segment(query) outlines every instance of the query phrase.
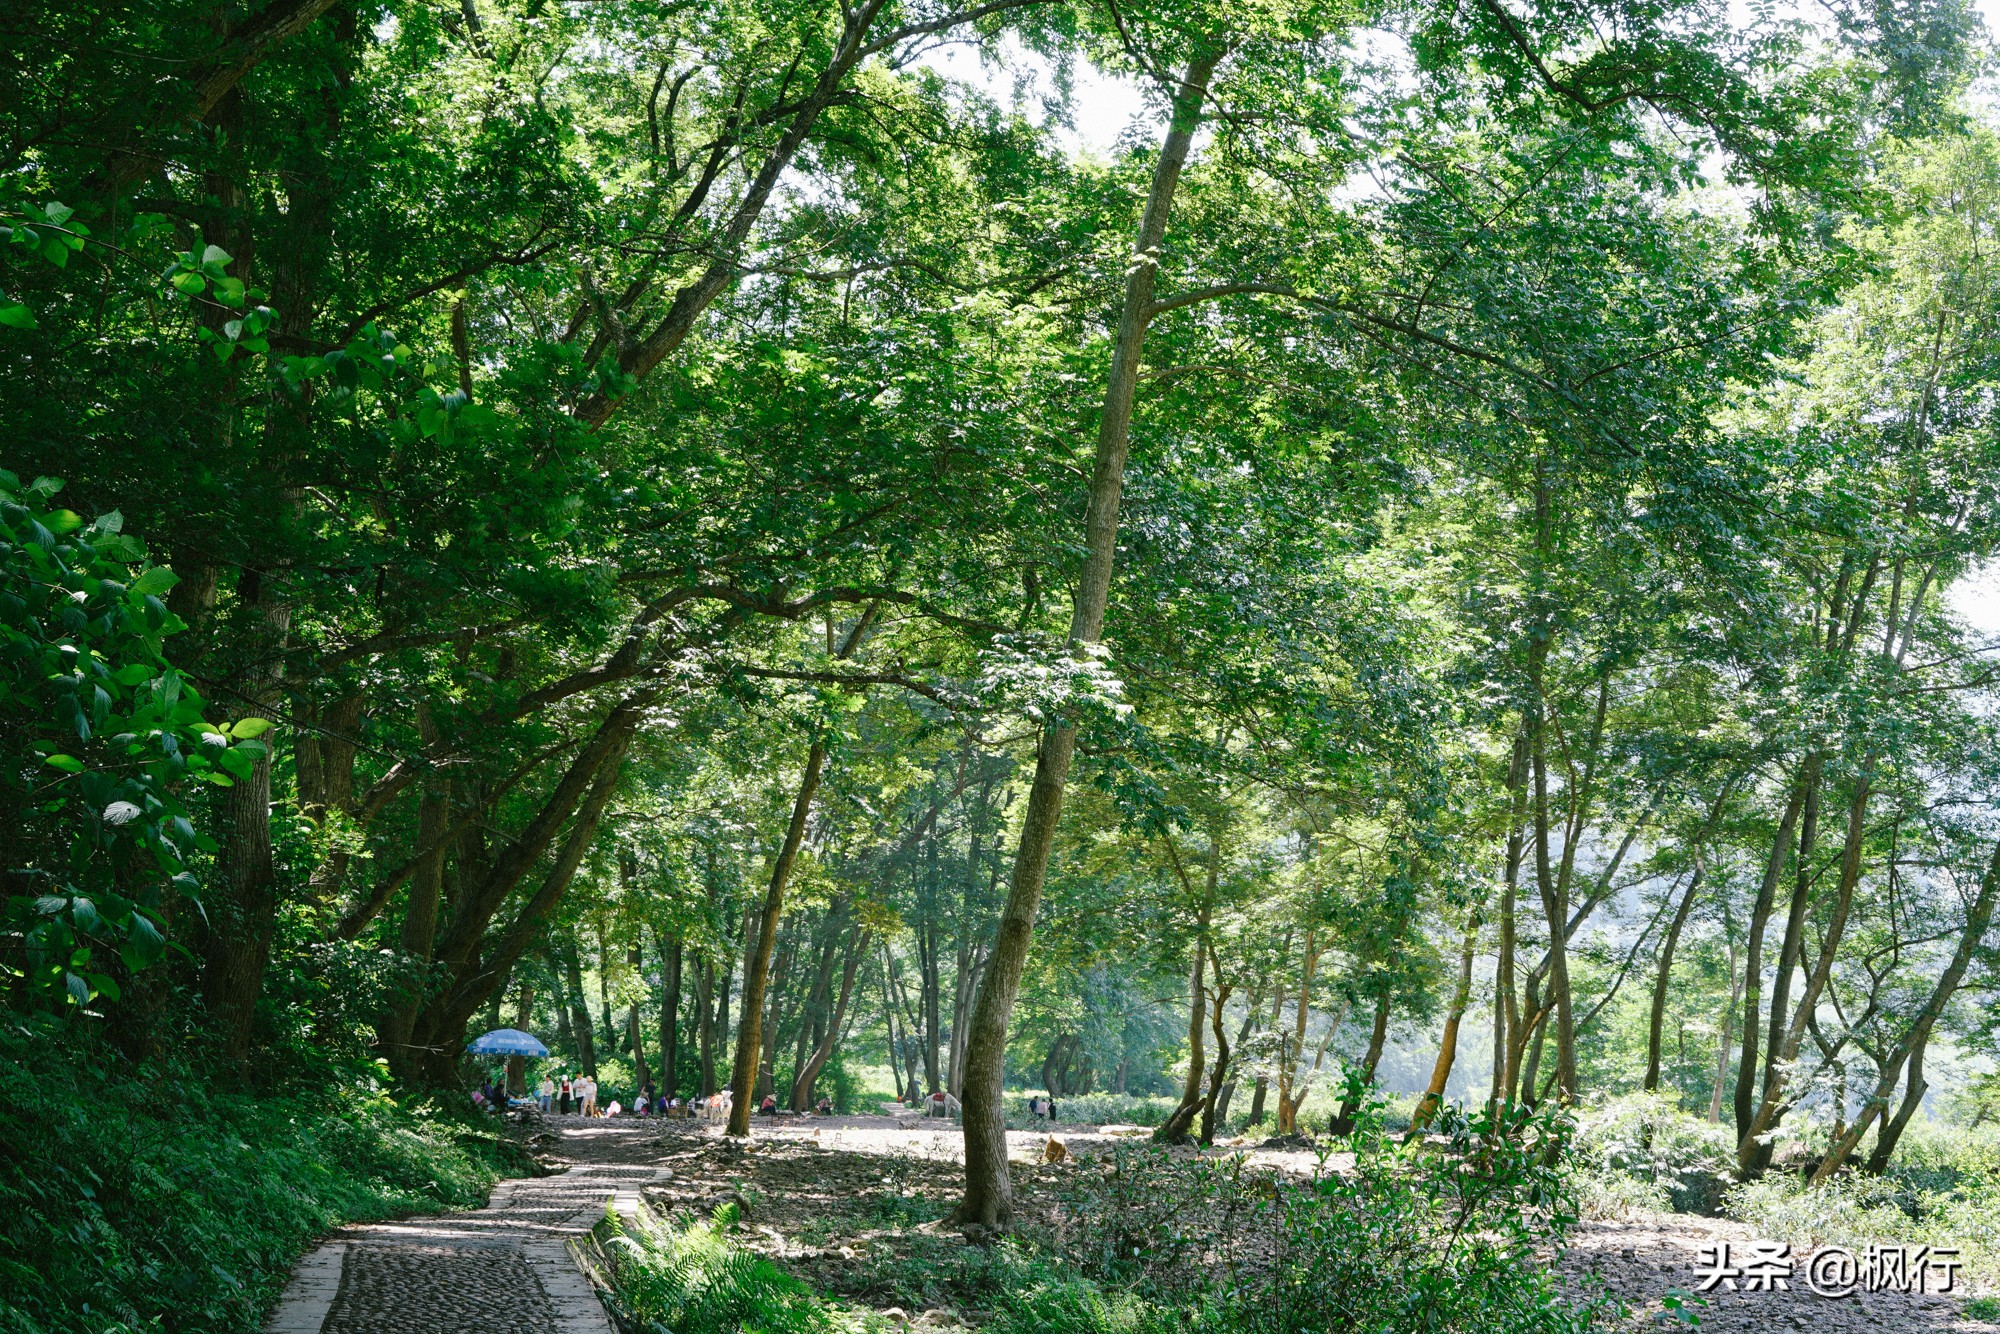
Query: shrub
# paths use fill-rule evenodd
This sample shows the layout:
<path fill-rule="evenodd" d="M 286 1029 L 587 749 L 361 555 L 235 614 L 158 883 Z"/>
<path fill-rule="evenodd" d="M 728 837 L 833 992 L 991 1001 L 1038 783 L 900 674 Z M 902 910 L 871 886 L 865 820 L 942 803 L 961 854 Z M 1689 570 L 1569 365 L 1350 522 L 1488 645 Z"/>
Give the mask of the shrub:
<path fill-rule="evenodd" d="M 1112 1093 L 1094 1093 L 1056 1098 L 1056 1103 L 1061 1125 L 1091 1125 L 1124 1124 L 1155 1127 L 1164 1122 L 1179 1103 L 1175 1098 Z M 1048 1123 L 1037 1121 L 1027 1113 L 1026 1102 L 1040 1090 L 1009 1091 L 1005 1094 L 1007 1122 L 1012 1129 L 1042 1129 Z"/>
<path fill-rule="evenodd" d="M 727 1236 L 738 1220 L 734 1205 L 724 1205 L 711 1220 L 642 1221 L 637 1230 L 613 1236 L 610 1248 L 621 1315 L 626 1326 L 654 1334 L 844 1334 L 879 1328 L 878 1320 L 840 1308 L 771 1262 L 737 1248 Z"/>
<path fill-rule="evenodd" d="M 1766 1236 L 1802 1247 L 1823 1243 L 1846 1246 L 1858 1252 L 1869 1243 L 1904 1243 L 1956 1248 L 1965 1266 L 1963 1278 L 1975 1288 L 2000 1289 L 2000 1190 L 1990 1178 L 1970 1176 L 1946 1190 L 1913 1189 L 1892 1172 L 1881 1177 L 1845 1173 L 1814 1187 L 1792 1174 L 1773 1173 L 1729 1190 L 1727 1212 Z"/>
<path fill-rule="evenodd" d="M 1631 1206 L 1711 1214 L 1720 1212 L 1724 1192 L 1735 1176 L 1734 1136 L 1729 1129 L 1681 1111 L 1671 1094 L 1634 1093 L 1607 1101 L 1581 1116 L 1574 1151 L 1584 1193 L 1595 1213 L 1612 1214 Z"/>
<path fill-rule="evenodd" d="M 1511 1114 L 1499 1124 L 1448 1109 L 1437 1123 L 1445 1141 L 1402 1142 L 1384 1127 L 1382 1099 L 1365 1103 L 1352 1138 L 1354 1168 L 1298 1183 L 1244 1171 L 1241 1160 L 1190 1159 L 1153 1146 L 1119 1146 L 1107 1171 L 1066 1200 L 1060 1247 L 1080 1272 L 1059 1290 L 1070 1329 L 1113 1331 L 1171 1328 L 1234 1334 L 1302 1334 L 1329 1329 L 1363 1329 L 1393 1334 L 1505 1331 L 1564 1334 L 1589 1328 L 1597 1307 L 1565 1297 L 1548 1261 L 1575 1219 L 1573 1193 L 1559 1162 L 1568 1126 L 1554 1115 Z M 997 1329 L 1033 1328 L 1028 1311 L 1003 1318 Z M 1145 1306 L 1104 1295 L 1107 1289 L 1123 1290 Z"/>

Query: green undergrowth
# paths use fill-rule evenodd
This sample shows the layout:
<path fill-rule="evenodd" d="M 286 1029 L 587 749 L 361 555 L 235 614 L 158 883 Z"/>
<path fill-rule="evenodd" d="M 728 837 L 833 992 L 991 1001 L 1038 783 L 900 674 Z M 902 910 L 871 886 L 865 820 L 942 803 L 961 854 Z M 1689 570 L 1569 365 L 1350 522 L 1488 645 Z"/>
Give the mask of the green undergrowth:
<path fill-rule="evenodd" d="M 255 1331 L 296 1259 L 315 1237 L 343 1223 L 481 1204 L 497 1177 L 530 1169 L 518 1146 L 473 1123 L 390 1099 L 364 1073 L 321 1071 L 286 1088 L 247 1087 L 243 1076 L 182 1059 L 157 1058 L 135 1068 L 88 1034 L 53 1023 L 13 1020 L 0 1029 L 0 1334 L 124 1334 L 128 1331 Z"/>
<path fill-rule="evenodd" d="M 879 1318 L 835 1304 L 770 1261 L 739 1248 L 729 1236 L 739 1221 L 734 1205 L 725 1205 L 709 1220 L 679 1218 L 657 1222 L 642 1221 L 632 1231 L 619 1231 L 610 1241 L 623 1325 L 653 1334 L 871 1334 L 886 1327 Z"/>
<path fill-rule="evenodd" d="M 840 1334 L 877 1329 L 871 1308 L 948 1309 L 989 1334 L 1317 1334 L 1333 1329 L 1389 1334 L 1581 1334 L 1609 1311 L 1609 1304 L 1562 1289 L 1548 1262 L 1575 1219 L 1573 1194 L 1561 1152 L 1569 1127 L 1560 1117 L 1512 1115 L 1500 1126 L 1446 1114 L 1438 1140 L 1409 1143 L 1384 1129 L 1380 1102 L 1368 1109 L 1350 1142 L 1357 1156 L 1352 1167 L 1299 1182 L 1249 1168 L 1244 1159 L 1195 1157 L 1150 1144 L 1123 1145 L 1078 1165 L 1057 1198 L 1023 1202 L 1017 1232 L 981 1246 L 935 1231 L 904 1230 L 889 1244 L 863 1244 L 839 1265 L 808 1261 L 829 1296 L 746 1248 L 733 1208 L 703 1219 L 650 1223 L 612 1243 L 615 1280 L 632 1328 L 654 1334 Z M 877 1209 L 860 1208 L 854 1221 L 895 1224 Z"/>

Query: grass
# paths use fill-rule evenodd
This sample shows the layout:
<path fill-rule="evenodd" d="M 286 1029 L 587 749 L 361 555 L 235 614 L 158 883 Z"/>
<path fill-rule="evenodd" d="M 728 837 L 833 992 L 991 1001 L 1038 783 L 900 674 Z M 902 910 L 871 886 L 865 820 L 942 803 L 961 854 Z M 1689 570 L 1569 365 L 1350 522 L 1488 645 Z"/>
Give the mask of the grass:
<path fill-rule="evenodd" d="M 881 1319 L 834 1304 L 770 1261 L 738 1248 L 728 1235 L 738 1224 L 735 1206 L 725 1205 L 709 1220 L 680 1219 L 641 1224 L 635 1231 L 614 1236 L 611 1246 L 622 1313 L 628 1326 L 654 1334 L 868 1334 L 885 1328 Z"/>
<path fill-rule="evenodd" d="M 255 1331 L 298 1256 L 314 1238 L 345 1222 L 480 1204 L 500 1174 L 529 1166 L 511 1143 L 469 1122 L 399 1105 L 354 1072 L 286 1090 L 247 1090 L 240 1074 L 162 1058 L 137 1069 L 118 1060 L 88 1035 L 54 1023 L 15 1018 L 0 1029 L 0 1334 L 108 1334 Z"/>

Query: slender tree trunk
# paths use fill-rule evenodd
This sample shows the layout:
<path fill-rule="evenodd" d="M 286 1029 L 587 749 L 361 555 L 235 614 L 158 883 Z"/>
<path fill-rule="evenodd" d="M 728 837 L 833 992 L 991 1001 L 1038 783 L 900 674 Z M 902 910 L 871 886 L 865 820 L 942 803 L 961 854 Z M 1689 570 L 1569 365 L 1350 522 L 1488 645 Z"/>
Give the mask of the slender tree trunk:
<path fill-rule="evenodd" d="M 1064 789 L 1076 742 L 1075 726 L 1058 721 L 1043 729 L 1009 890 L 972 1021 L 967 1054 L 963 1123 L 967 1190 L 954 1217 L 959 1223 L 1004 1230 L 1011 1224 L 1012 1192 L 1008 1175 L 1003 1084 L 1007 1032 L 1060 819 Z M 1118 516 L 1146 326 L 1152 315 L 1159 252 L 1179 180 L 1202 116 L 1209 80 L 1224 53 L 1206 49 L 1191 62 L 1174 97 L 1171 122 L 1163 143 L 1128 272 L 1099 430 L 1085 523 L 1086 557 L 1075 586 L 1070 642 L 1079 647 L 1096 644 L 1101 638 L 1115 559 Z"/>
<path fill-rule="evenodd" d="M 1440 1108 L 1455 1060 L 1458 1035 L 1462 1018 L 1470 1000 L 1472 967 L 1482 921 L 1480 911 L 1475 907 L 1468 922 L 1462 948 L 1458 980 L 1446 1018 L 1439 1051 L 1426 1090 L 1413 1117 L 1411 1132 L 1414 1136 L 1427 1127 Z"/>
<path fill-rule="evenodd" d="M 1574 1038 L 1574 1018 L 1567 966 L 1567 932 L 1568 910 L 1562 884 L 1552 871 L 1549 842 L 1550 825 L 1546 749 L 1546 706 L 1544 668 L 1551 643 L 1544 634 L 1532 642 L 1529 653 L 1531 702 L 1530 759 L 1532 768 L 1535 871 L 1550 936 L 1548 980 L 1554 1009 L 1557 1035 L 1557 1079 L 1563 1102 L 1574 1102 L 1577 1093 Z M 1582 798 L 1582 793 L 1568 795 L 1573 808 Z M 1546 509 L 1546 488 L 1537 491 Z M 1573 854 L 1573 848 L 1565 846 L 1565 861 Z M 1572 817 L 1568 827 L 1574 831 L 1578 822 Z"/>
<path fill-rule="evenodd" d="M 425 779 L 420 800 L 417 837 L 417 847 L 437 849 L 416 869 L 409 882 L 408 902 L 399 941 L 403 955 L 426 964 L 430 961 L 439 918 L 446 851 L 446 831 L 450 818 L 450 784 L 440 771 L 433 770 Z M 417 1016 L 426 997 L 418 986 L 410 985 L 396 989 L 377 1033 L 393 1072 L 406 1079 L 424 1063 L 413 1061 L 409 1046 Z M 420 743 L 428 747 L 437 741 L 437 733 L 427 701 L 419 700 L 416 711 Z"/>
<path fill-rule="evenodd" d="M 1252 988 L 1246 1001 L 1244 1016 L 1235 1039 L 1235 1048 L 1240 1052 L 1256 1028 L 1262 1010 L 1262 995 L 1261 986 Z M 1232 1068 L 1229 1079 L 1222 1087 L 1216 1106 L 1216 1120 L 1218 1125 L 1227 1125 L 1229 1111 L 1239 1079 L 1240 1063 Z"/>
<path fill-rule="evenodd" d="M 1190 990 L 1188 1030 L 1189 1056 L 1181 1101 L 1175 1110 L 1155 1132 L 1153 1139 L 1167 1143 L 1176 1143 L 1185 1139 L 1201 1107 L 1203 1079 L 1206 1073 L 1203 1032 L 1207 1019 L 1207 1000 L 1204 982 L 1207 957 L 1207 908 L 1204 904 L 1197 933 L 1189 982 Z"/>
<path fill-rule="evenodd" d="M 523 1032 L 531 1031 L 533 1015 L 533 988 L 524 982 L 520 987 L 514 1028 Z M 509 1057 L 507 1063 L 507 1088 L 509 1093 L 518 1096 L 524 1096 L 527 1090 L 525 1080 L 525 1058 L 517 1055 Z"/>
<path fill-rule="evenodd" d="M 1280 1136 L 1295 1134 L 1297 1130 L 1296 1117 L 1304 1095 L 1298 1087 L 1298 1071 L 1303 1062 L 1305 1039 L 1308 1027 L 1313 978 L 1321 952 L 1317 945 L 1315 928 L 1309 926 L 1305 939 L 1300 991 L 1295 1012 L 1292 1040 L 1288 1047 L 1280 1052 L 1277 1125 L 1276 1134 Z M 1330 1027 L 1329 1034 L 1339 1025 L 1336 1020 Z"/>
<path fill-rule="evenodd" d="M 656 930 L 655 939 L 662 961 L 662 989 L 660 1014 L 661 1092 L 668 1096 L 676 1096 L 678 1091 L 679 1011 L 681 1005 L 683 944 L 679 931 L 663 933 Z"/>
<path fill-rule="evenodd" d="M 651 1080 L 643 1036 L 642 1011 L 642 998 L 644 994 L 641 947 L 636 936 L 628 951 L 628 963 L 635 975 L 635 990 L 628 1016 L 628 1041 L 634 1064 L 634 1093 Z"/>
<path fill-rule="evenodd" d="M 1849 807 L 1846 835 L 1833 909 L 1824 932 L 1817 962 L 1809 976 L 1798 1006 L 1781 1032 L 1778 1020 L 1785 996 L 1774 986 L 1772 1029 L 1776 1060 L 1767 1060 L 1764 1092 L 1749 1136 L 1757 1142 L 1757 1171 L 1768 1165 L 1772 1150 L 1769 1133 L 1790 1107 L 1784 1096 L 1790 1067 L 1794 1062 L 1839 949 L 1861 872 L 1866 834 L 1866 813 L 1870 798 L 1874 763 L 1872 757 L 1863 763 Z"/>
<path fill-rule="evenodd" d="M 1913 1115 L 1921 1104 L 1928 1087 L 1921 1070 L 1928 1034 L 1924 1039 L 1914 1042 L 1909 1054 L 1904 1098 L 1894 1118 L 1885 1124 L 1878 1134 L 1878 1140 L 1864 1168 L 1868 1174 L 1879 1176 L 1885 1172 L 1900 1139 Z M 1846 1088 L 1842 1082 L 1843 1110 Z"/>
<path fill-rule="evenodd" d="M 1377 999 L 1370 1039 L 1361 1067 L 1361 1076 L 1364 1087 L 1372 1087 L 1386 1039 L 1386 1031 L 1391 1009 L 1391 995 L 1385 990 Z M 1359 1097 L 1350 1096 L 1345 1099 L 1329 1126 L 1329 1133 L 1336 1136 L 1344 1136 L 1352 1133 L 1361 1104 Z"/>
<path fill-rule="evenodd" d="M 2000 845 L 1996 850 L 1983 879 L 1978 896 L 1969 912 L 1963 934 L 1959 937 L 1952 959 L 1896 1049 L 1881 1064 L 1880 1078 L 1862 1113 L 1835 1144 L 1810 1179 L 1816 1184 L 1836 1172 L 1860 1141 L 1875 1118 L 1883 1113 L 1909 1059 L 1925 1047 L 1935 1022 L 1958 987 L 1974 953 L 1982 946 L 1994 912 L 1996 891 L 2000 891 Z"/>
<path fill-rule="evenodd" d="M 716 1007 L 713 1028 L 715 1039 L 714 1049 L 718 1054 L 728 1046 L 731 1032 L 730 1021 L 731 997 L 736 981 L 734 971 L 734 950 L 724 953 L 721 974 L 715 1000 Z M 719 1071 L 711 1071 L 712 1092 L 718 1091 L 722 1085 Z M 733 1070 L 728 1073 L 733 1082 Z"/>
<path fill-rule="evenodd" d="M 1224 1025 L 1224 1010 L 1232 989 L 1221 977 L 1219 961 L 1211 950 L 1210 954 L 1217 976 L 1216 984 L 1212 994 L 1211 1028 L 1215 1043 L 1215 1057 L 1208 1083 L 1207 1093 L 1202 1105 L 1198 1140 L 1203 1145 L 1212 1145 L 1218 1122 L 1218 1104 L 1230 1064 L 1230 1046 Z"/>
<path fill-rule="evenodd" d="M 1494 1017 L 1494 1067 L 1491 1100 L 1496 1114 L 1502 1103 L 1511 1103 L 1517 1096 L 1519 1072 L 1515 1054 L 1519 1049 L 1513 1040 L 1521 1019 L 1516 995 L 1517 937 L 1517 893 L 1524 854 L 1527 793 L 1528 744 L 1525 723 L 1514 739 L 1507 778 L 1510 795 L 1510 818 L 1506 848 L 1496 961 Z"/>
<path fill-rule="evenodd" d="M 714 1005 L 715 967 L 712 960 L 704 958 L 699 964 L 697 972 L 697 993 L 698 1025 L 697 1038 L 700 1073 L 699 1096 L 705 1099 L 717 1091 L 715 1055 L 717 1040 Z"/>
<path fill-rule="evenodd" d="M 1773 907 L 1776 887 L 1790 854 L 1792 838 L 1805 798 L 1810 765 L 1802 763 L 1776 833 L 1747 930 L 1744 964 L 1744 982 L 1739 1039 L 1741 1045 L 1734 1098 L 1735 1123 L 1739 1144 L 1739 1166 L 1746 1166 L 1756 1155 L 1750 1134 L 1755 1112 L 1754 1101 L 1758 1054 L 1757 1036 L 1761 1017 L 1761 979 L 1763 939 Z"/>
<path fill-rule="evenodd" d="M 564 944 L 563 961 L 568 984 L 565 1002 L 571 1011 L 573 1028 L 578 1043 L 578 1056 L 583 1074 L 595 1078 L 597 1071 L 593 1027 L 585 999 L 581 973 L 580 952 L 575 936 L 572 932 Z"/>
<path fill-rule="evenodd" d="M 1718 1040 L 1718 1057 L 1708 1118 L 1711 1123 L 1719 1123 L 1733 1037 L 1733 1028 L 1744 985 L 1738 966 L 1738 950 L 1732 933 L 1727 941 L 1727 954 L 1731 979 L 1731 993 L 1729 1005 L 1723 1015 Z M 1725 931 L 1729 929 L 1725 920 Z"/>
<path fill-rule="evenodd" d="M 854 941 L 847 951 L 837 994 L 823 1039 L 801 1067 L 793 1082 L 792 1109 L 798 1112 L 811 1111 L 817 1079 L 837 1049 L 845 1033 L 847 1014 L 859 964 L 868 951 L 869 933 L 865 927 L 856 925 Z"/>
<path fill-rule="evenodd" d="M 1260 1074 L 1254 1084 L 1252 1105 L 1249 1117 L 1249 1124 L 1262 1124 L 1269 1085 L 1268 1077 Z M 1285 994 L 1285 988 L 1281 971 L 1279 979 L 1274 984 L 1272 1008 L 1268 1025 L 1282 1044 L 1283 1036 L 1278 1027 L 1282 1016 Z M 1288 929 L 1280 950 L 1279 957 L 1281 961 L 1289 955 L 1291 933 Z"/>
<path fill-rule="evenodd" d="M 904 1102 L 915 1090 L 907 1090 L 903 1076 L 900 1048 L 897 1039 L 896 1010 L 891 993 L 889 947 L 885 941 L 882 949 L 880 962 L 888 1061 L 898 1102 Z"/>
<path fill-rule="evenodd" d="M 810 748 L 784 842 L 774 864 L 763 906 L 753 957 L 745 976 L 740 1026 L 732 1074 L 733 1104 L 727 1134 L 747 1138 L 753 1105 L 752 1097 L 761 1056 L 760 1040 L 768 972 L 787 884 L 803 838 L 814 794 L 819 786 L 825 754 L 824 743 L 815 739 Z"/>
<path fill-rule="evenodd" d="M 1649 1091 L 1657 1089 L 1660 1077 L 1664 1016 L 1677 944 L 1698 894 L 1705 870 L 1701 852 L 1698 848 L 1695 853 L 1695 865 L 1688 887 L 1677 908 L 1659 951 L 1649 1013 L 1647 1064 L 1642 1089 Z"/>

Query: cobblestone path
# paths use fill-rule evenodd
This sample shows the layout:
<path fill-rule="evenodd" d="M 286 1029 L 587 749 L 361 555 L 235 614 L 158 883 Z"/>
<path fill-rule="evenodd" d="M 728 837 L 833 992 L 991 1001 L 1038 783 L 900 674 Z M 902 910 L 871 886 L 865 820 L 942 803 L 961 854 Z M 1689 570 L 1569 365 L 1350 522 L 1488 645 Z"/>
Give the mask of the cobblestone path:
<path fill-rule="evenodd" d="M 661 1174 L 648 1164 L 596 1161 L 554 1176 L 501 1183 L 484 1209 L 466 1213 L 353 1227 L 341 1231 L 300 1262 L 281 1302 L 264 1328 L 271 1334 L 612 1334 L 600 1301 L 567 1250 L 568 1241 L 585 1233 L 601 1218 L 608 1201 L 622 1193 L 628 1197 Z M 602 1159 L 614 1145 L 596 1144 L 590 1156 Z"/>

